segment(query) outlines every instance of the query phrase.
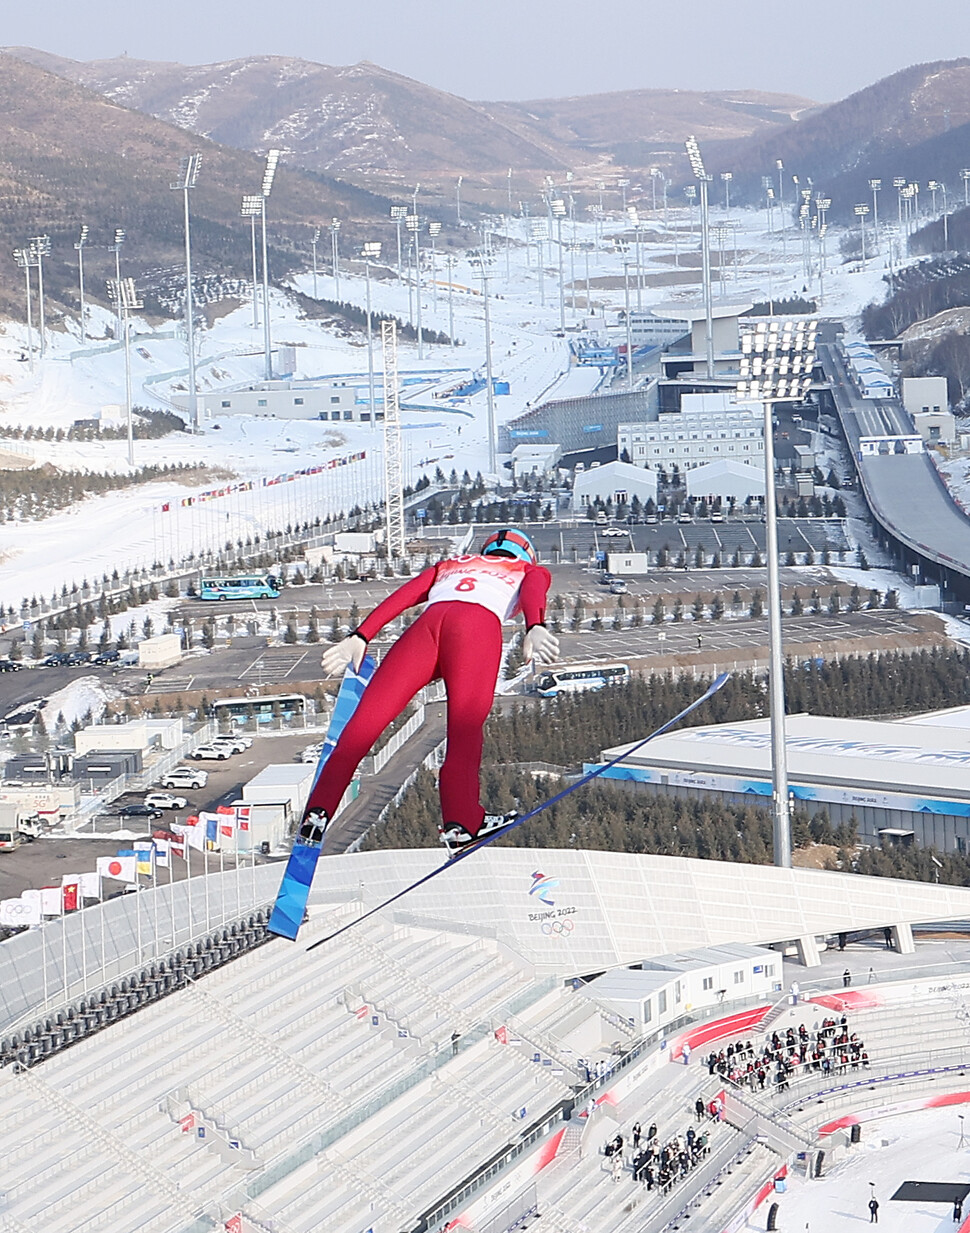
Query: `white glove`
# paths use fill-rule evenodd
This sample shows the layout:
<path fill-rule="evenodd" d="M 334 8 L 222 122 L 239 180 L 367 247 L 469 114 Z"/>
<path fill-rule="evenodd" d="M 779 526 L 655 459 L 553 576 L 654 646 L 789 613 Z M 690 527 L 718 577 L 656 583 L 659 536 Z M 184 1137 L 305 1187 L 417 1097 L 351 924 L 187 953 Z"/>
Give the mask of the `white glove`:
<path fill-rule="evenodd" d="M 352 663 L 354 670 L 358 671 L 367 649 L 367 643 L 359 634 L 352 634 L 331 646 L 324 653 L 321 661 L 322 667 L 326 676 L 335 676 L 342 675 L 347 665 Z"/>
<path fill-rule="evenodd" d="M 527 633 L 524 640 L 523 648 L 525 659 L 529 661 L 536 660 L 541 663 L 550 664 L 559 658 L 559 639 L 543 625 L 535 625 Z"/>

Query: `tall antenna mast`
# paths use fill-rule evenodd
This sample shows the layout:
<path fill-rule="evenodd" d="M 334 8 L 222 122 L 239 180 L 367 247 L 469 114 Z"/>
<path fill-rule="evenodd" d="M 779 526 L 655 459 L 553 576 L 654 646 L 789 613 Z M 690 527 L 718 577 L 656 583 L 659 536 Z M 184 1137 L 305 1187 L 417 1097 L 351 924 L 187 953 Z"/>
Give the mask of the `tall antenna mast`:
<path fill-rule="evenodd" d="M 402 558 L 405 552 L 404 504 L 403 495 L 401 428 L 399 399 L 396 321 L 381 320 L 381 332 L 383 367 L 384 417 L 384 454 L 387 546 L 389 562 Z"/>

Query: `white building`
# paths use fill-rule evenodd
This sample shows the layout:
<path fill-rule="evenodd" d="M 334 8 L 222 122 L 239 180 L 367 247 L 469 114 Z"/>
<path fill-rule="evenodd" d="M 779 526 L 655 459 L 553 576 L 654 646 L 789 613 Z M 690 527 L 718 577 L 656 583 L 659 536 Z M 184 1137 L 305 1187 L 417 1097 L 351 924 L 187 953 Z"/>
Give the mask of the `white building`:
<path fill-rule="evenodd" d="M 661 414 L 656 423 L 619 424 L 617 437 L 618 453 L 625 454 L 635 466 L 656 470 L 678 468 L 682 472 L 720 458 L 731 458 L 757 466 L 762 465 L 764 456 L 763 410 L 755 404 L 734 402 L 729 392 L 682 395 L 680 412 Z"/>
<path fill-rule="evenodd" d="M 614 461 L 586 471 L 575 473 L 572 498 L 574 510 L 581 512 L 598 499 L 618 505 L 631 502 L 635 495 L 644 505 L 649 499 L 656 503 L 657 497 L 657 478 L 655 473 L 625 462 Z"/>
<path fill-rule="evenodd" d="M 554 473 L 562 455 L 561 445 L 554 444 L 523 444 L 515 446 L 512 452 L 512 464 L 513 476 L 517 481 L 527 475 L 547 476 Z"/>
<path fill-rule="evenodd" d="M 922 413 L 938 413 L 948 411 L 947 381 L 945 377 L 936 376 L 904 377 L 901 381 L 901 396 L 905 410 L 912 416 Z"/>
<path fill-rule="evenodd" d="M 731 458 L 723 458 L 688 470 L 686 477 L 687 497 L 702 499 L 720 498 L 724 502 L 734 501 L 742 504 L 748 497 L 763 498 L 765 494 L 765 480 L 763 466 L 757 466 Z"/>
<path fill-rule="evenodd" d="M 329 421 L 370 421 L 370 410 L 368 401 L 358 402 L 356 384 L 340 381 L 327 382 L 292 380 L 263 381 L 244 388 L 200 392 L 198 396 L 203 416 L 211 418 L 243 414 L 278 419 L 317 419 Z M 384 412 L 376 409 L 376 419 L 381 420 Z M 188 406 L 184 397 L 180 403 Z"/>

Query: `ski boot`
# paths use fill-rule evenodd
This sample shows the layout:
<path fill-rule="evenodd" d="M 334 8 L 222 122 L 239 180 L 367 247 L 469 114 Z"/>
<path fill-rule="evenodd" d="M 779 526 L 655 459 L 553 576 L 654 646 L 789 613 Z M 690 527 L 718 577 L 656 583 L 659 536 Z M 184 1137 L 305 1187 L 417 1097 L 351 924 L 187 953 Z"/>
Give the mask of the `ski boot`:
<path fill-rule="evenodd" d="M 457 823 L 442 823 L 439 827 L 440 840 L 447 850 L 450 858 L 507 828 L 518 816 L 517 810 L 504 815 L 486 815 L 478 832 L 473 835 L 463 826 Z"/>
<path fill-rule="evenodd" d="M 297 836 L 299 842 L 309 846 L 321 846 L 330 820 L 324 810 L 311 810 L 304 818 Z"/>

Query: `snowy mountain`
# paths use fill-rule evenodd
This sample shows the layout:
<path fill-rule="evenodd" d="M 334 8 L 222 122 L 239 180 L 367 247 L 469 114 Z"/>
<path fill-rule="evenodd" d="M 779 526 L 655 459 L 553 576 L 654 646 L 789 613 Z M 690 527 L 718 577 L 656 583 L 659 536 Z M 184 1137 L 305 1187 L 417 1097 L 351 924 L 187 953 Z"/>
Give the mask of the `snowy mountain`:
<path fill-rule="evenodd" d="M 670 90 L 644 90 L 520 103 L 471 102 L 367 62 L 341 68 L 273 55 L 198 66 L 127 59 L 80 62 L 25 48 L 7 48 L 7 52 L 98 91 L 114 101 L 146 112 L 230 146 L 261 151 L 273 145 L 286 145 L 297 163 L 311 170 L 349 177 L 431 175 L 447 172 L 505 173 L 505 169 L 552 171 L 615 156 L 645 157 L 654 146 L 680 142 L 691 132 L 721 140 L 779 128 L 816 105 L 802 98 L 745 91 L 711 93 Z"/>

